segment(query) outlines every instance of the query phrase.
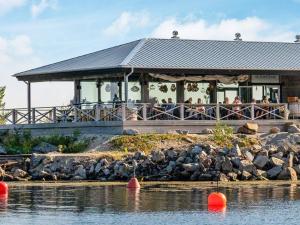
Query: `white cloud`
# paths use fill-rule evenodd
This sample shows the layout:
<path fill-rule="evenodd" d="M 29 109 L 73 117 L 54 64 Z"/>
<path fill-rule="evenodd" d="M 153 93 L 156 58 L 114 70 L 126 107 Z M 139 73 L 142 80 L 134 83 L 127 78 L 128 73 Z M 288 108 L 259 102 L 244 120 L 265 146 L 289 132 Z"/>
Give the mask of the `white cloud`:
<path fill-rule="evenodd" d="M 105 29 L 104 30 L 104 34 L 109 35 L 107 36 L 120 35 L 124 35 L 124 33 L 128 33 L 131 29 L 136 28 L 141 28 L 147 26 L 149 22 L 149 17 L 147 13 L 145 12 L 134 13 L 128 12 L 123 12 L 110 26 Z"/>
<path fill-rule="evenodd" d="M 33 4 L 31 7 L 31 14 L 33 17 L 37 17 L 38 16 L 46 10 L 49 9 L 56 9 L 57 7 L 57 0 L 40 0 L 40 2 L 36 4 Z"/>
<path fill-rule="evenodd" d="M 3 14 L 8 12 L 14 8 L 22 6 L 26 3 L 26 0 L 0 0 L 0 14 Z"/>
<path fill-rule="evenodd" d="M 40 59 L 40 58 L 36 56 L 31 43 L 30 37 L 23 35 L 19 35 L 12 38 L 5 38 L 0 36 L 0 86 L 6 86 L 6 94 L 5 96 L 6 108 L 21 107 L 26 107 L 26 86 L 23 82 L 17 81 L 17 78 L 10 76 L 16 73 L 47 64 Z M 50 83 L 45 82 L 41 83 L 34 83 L 32 86 L 32 106 L 46 106 L 63 105 L 68 104 L 73 95 L 73 84 L 69 82 L 59 82 L 61 83 L 54 82 Z"/>
<path fill-rule="evenodd" d="M 236 19 L 224 19 L 217 23 L 210 24 L 205 20 L 203 19 L 183 21 L 178 21 L 177 19 L 173 18 L 168 19 L 159 24 L 152 34 L 154 37 L 169 38 L 172 36 L 172 30 L 178 30 L 180 38 L 195 39 L 201 39 L 224 40 L 234 40 L 234 33 L 241 32 L 243 40 L 252 41 L 292 41 L 294 36 L 292 32 L 283 28 L 280 28 L 280 26 L 275 26 L 262 19 L 255 17 L 249 17 L 240 20 Z"/>

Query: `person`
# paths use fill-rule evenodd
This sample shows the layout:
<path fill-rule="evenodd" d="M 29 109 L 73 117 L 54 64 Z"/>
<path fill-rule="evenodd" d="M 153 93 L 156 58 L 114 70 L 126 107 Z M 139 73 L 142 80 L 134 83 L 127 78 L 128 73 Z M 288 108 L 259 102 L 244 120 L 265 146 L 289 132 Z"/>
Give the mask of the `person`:
<path fill-rule="evenodd" d="M 160 105 L 164 108 L 168 107 L 167 106 L 167 101 L 164 99 L 162 99 L 162 104 Z"/>
<path fill-rule="evenodd" d="M 203 104 L 202 103 L 202 99 L 200 98 L 197 99 L 197 103 L 198 105 L 196 107 L 196 111 L 201 113 L 197 115 L 198 119 L 203 119 L 205 112 L 205 108 Z"/>
<path fill-rule="evenodd" d="M 236 119 L 240 119 L 241 117 L 241 112 L 242 114 L 240 105 L 242 104 L 242 103 L 239 96 L 236 96 L 233 102 L 234 106 L 233 105 L 233 110 L 235 113 L 235 115 Z"/>
<path fill-rule="evenodd" d="M 264 106 L 262 106 L 263 111 L 262 109 L 261 114 L 261 115 L 263 119 L 267 119 L 269 116 L 268 110 L 269 112 L 270 110 L 270 109 L 268 105 L 270 104 L 270 102 L 267 97 L 268 96 L 263 96 L 262 104 L 264 104 Z"/>
<path fill-rule="evenodd" d="M 113 101 L 113 107 L 116 108 L 120 106 L 120 100 L 117 95 L 118 94 L 114 94 Z"/>
<path fill-rule="evenodd" d="M 223 118 L 227 120 L 231 118 L 228 116 L 230 113 L 230 107 L 227 106 L 231 103 L 230 102 L 228 97 L 225 97 L 223 102 L 224 106 L 220 107 L 220 110 L 221 118 Z"/>

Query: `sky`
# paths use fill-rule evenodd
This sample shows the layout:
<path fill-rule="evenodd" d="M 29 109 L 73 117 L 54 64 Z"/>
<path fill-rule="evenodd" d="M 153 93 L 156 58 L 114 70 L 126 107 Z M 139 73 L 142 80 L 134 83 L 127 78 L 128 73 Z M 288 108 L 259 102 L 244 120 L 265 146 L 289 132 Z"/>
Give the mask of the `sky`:
<path fill-rule="evenodd" d="M 26 107 L 26 84 L 19 81 L 10 75 L 40 66 L 99 50 L 145 37 L 164 38 L 171 38 L 173 30 L 178 30 L 180 38 L 194 39 L 233 40 L 235 32 L 240 32 L 244 41 L 275 41 L 294 42 L 296 34 L 300 34 L 300 0 L 164 0 L 31 0 L 0 0 L 0 86 L 7 86 L 5 99 L 6 108 L 19 107 Z M 67 82 L 32 83 L 32 106 L 56 106 L 68 104 L 73 96 L 73 83 Z"/>

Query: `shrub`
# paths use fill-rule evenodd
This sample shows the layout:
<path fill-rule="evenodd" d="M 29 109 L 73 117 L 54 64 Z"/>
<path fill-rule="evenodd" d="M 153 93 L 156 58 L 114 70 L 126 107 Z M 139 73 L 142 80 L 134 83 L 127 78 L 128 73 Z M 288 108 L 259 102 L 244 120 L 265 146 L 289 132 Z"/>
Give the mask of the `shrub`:
<path fill-rule="evenodd" d="M 212 141 L 216 144 L 223 147 L 232 147 L 233 145 L 233 128 L 228 126 L 227 125 L 218 123 L 215 128 L 214 127 L 212 138 L 211 136 L 211 141 Z"/>

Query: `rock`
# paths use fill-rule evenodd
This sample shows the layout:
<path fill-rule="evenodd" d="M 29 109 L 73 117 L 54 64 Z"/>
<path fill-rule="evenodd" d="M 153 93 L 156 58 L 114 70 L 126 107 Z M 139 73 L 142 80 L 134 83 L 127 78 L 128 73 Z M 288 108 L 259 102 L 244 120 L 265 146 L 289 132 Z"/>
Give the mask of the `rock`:
<path fill-rule="evenodd" d="M 230 181 L 237 181 L 238 179 L 237 178 L 237 174 L 233 172 L 231 172 L 227 174 L 228 177 Z"/>
<path fill-rule="evenodd" d="M 174 161 L 170 161 L 167 167 L 166 166 L 166 170 L 169 174 L 170 173 L 174 170 L 172 169 L 175 169 L 176 165 L 176 162 Z"/>
<path fill-rule="evenodd" d="M 274 166 L 282 166 L 285 162 L 284 161 L 280 159 L 275 157 L 271 157 L 270 160 L 271 164 Z"/>
<path fill-rule="evenodd" d="M 185 158 L 183 157 L 178 157 L 177 161 L 176 159 L 176 164 L 178 165 L 182 164 L 185 160 Z"/>
<path fill-rule="evenodd" d="M 255 174 L 256 172 L 256 168 L 253 163 L 249 160 L 241 160 L 239 169 L 242 171 L 246 171 L 252 174 Z"/>
<path fill-rule="evenodd" d="M 254 157 L 251 152 L 245 149 L 244 151 L 243 149 L 243 156 L 247 159 L 252 162 L 254 158 Z"/>
<path fill-rule="evenodd" d="M 231 162 L 229 158 L 227 157 L 225 157 L 225 160 L 223 162 L 221 167 L 223 172 L 226 173 L 228 173 L 232 171 L 233 169 L 232 163 Z"/>
<path fill-rule="evenodd" d="M 277 179 L 284 180 L 288 180 L 297 181 L 297 174 L 295 170 L 291 167 L 287 167 L 283 169 L 278 176 Z"/>
<path fill-rule="evenodd" d="M 97 175 L 100 171 L 101 169 L 101 163 L 99 163 L 101 162 L 97 163 L 94 169 L 94 171 Z"/>
<path fill-rule="evenodd" d="M 267 172 L 263 170 L 258 169 L 257 172 L 257 176 L 260 177 L 260 176 L 267 177 Z"/>
<path fill-rule="evenodd" d="M 82 179 L 86 179 L 87 175 L 86 177 L 86 171 L 83 165 L 79 165 L 75 172 L 74 173 L 74 177 L 78 176 L 82 178 Z"/>
<path fill-rule="evenodd" d="M 256 134 L 258 131 L 258 124 L 256 123 L 251 123 L 249 122 L 245 124 L 244 127 L 251 131 L 255 132 Z"/>
<path fill-rule="evenodd" d="M 281 129 L 280 131 L 280 128 L 276 127 L 272 127 L 269 132 L 271 134 L 275 134 L 280 133 Z"/>
<path fill-rule="evenodd" d="M 13 175 L 15 177 L 24 178 L 28 175 L 27 172 L 24 171 L 20 169 L 16 169 Z"/>
<path fill-rule="evenodd" d="M 177 156 L 177 152 L 175 150 L 171 149 L 170 149 L 168 150 L 167 151 L 167 157 L 170 159 L 175 159 Z"/>
<path fill-rule="evenodd" d="M 214 133 L 212 129 L 206 128 L 202 130 L 202 134 L 213 134 Z"/>
<path fill-rule="evenodd" d="M 229 153 L 230 156 L 239 157 L 243 154 L 242 153 L 238 144 L 236 144 L 235 147 L 232 148 Z"/>
<path fill-rule="evenodd" d="M 31 157 L 31 168 L 34 168 L 38 166 L 46 157 L 45 155 L 39 155 L 35 153 L 33 153 Z"/>
<path fill-rule="evenodd" d="M 101 162 L 99 162 L 102 167 L 106 167 L 109 166 L 109 163 L 107 159 L 105 158 L 104 158 L 99 161 Z"/>
<path fill-rule="evenodd" d="M 293 168 L 299 176 L 300 174 L 300 163 L 299 165 L 295 165 Z"/>
<path fill-rule="evenodd" d="M 0 155 L 6 155 L 7 153 L 6 148 L 2 145 L 0 145 Z"/>
<path fill-rule="evenodd" d="M 146 158 L 144 157 L 146 156 L 144 151 L 137 151 L 136 153 L 135 151 L 134 158 L 134 159 L 138 160 Z"/>
<path fill-rule="evenodd" d="M 267 177 L 272 179 L 277 177 L 281 172 L 282 171 L 282 167 L 280 166 L 276 166 L 272 168 L 267 171 Z"/>
<path fill-rule="evenodd" d="M 0 166 L 0 178 L 4 177 L 6 173 L 5 174 L 5 170 L 3 170 Z"/>
<path fill-rule="evenodd" d="M 41 143 L 34 147 L 33 147 L 32 151 L 33 153 L 37 153 L 46 154 L 52 152 L 56 152 L 58 151 L 58 147 L 51 144 L 45 142 L 41 142 Z"/>
<path fill-rule="evenodd" d="M 251 149 L 252 153 L 256 154 L 257 153 L 261 151 L 262 150 L 262 146 L 258 144 L 256 144 L 252 146 Z"/>
<path fill-rule="evenodd" d="M 269 160 L 270 159 L 266 156 L 261 155 L 257 155 L 254 161 L 253 160 L 253 164 L 258 168 L 261 169 L 265 167 Z"/>
<path fill-rule="evenodd" d="M 294 152 L 290 152 L 288 156 L 288 167 L 293 167 L 294 156 Z"/>
<path fill-rule="evenodd" d="M 157 162 L 157 163 L 161 162 L 165 160 L 165 155 L 162 151 L 158 150 L 154 151 L 152 151 L 152 154 L 151 152 L 153 162 Z"/>
<path fill-rule="evenodd" d="M 201 175 L 200 171 L 196 171 L 191 175 L 190 180 L 194 181 L 199 179 L 200 173 Z"/>
<path fill-rule="evenodd" d="M 221 182 L 228 182 L 229 180 L 227 176 L 223 173 L 220 173 L 219 177 L 218 175 L 218 180 Z"/>
<path fill-rule="evenodd" d="M 182 168 L 183 167 L 185 171 L 190 172 L 196 172 L 194 171 L 199 170 L 200 167 L 198 163 L 188 163 L 186 164 L 182 164 Z"/>
<path fill-rule="evenodd" d="M 126 129 L 124 130 L 123 131 L 123 135 L 135 135 L 139 134 L 139 131 L 135 129 Z"/>
<path fill-rule="evenodd" d="M 200 146 L 196 145 L 196 147 L 195 145 L 191 151 L 192 154 L 196 155 L 197 154 L 201 154 L 199 153 L 203 150 L 202 149 Z"/>
<path fill-rule="evenodd" d="M 289 133 L 293 133 L 291 134 L 296 133 L 300 133 L 300 129 L 294 124 L 291 124 L 293 125 L 289 125 L 287 128 L 287 132 Z"/>
<path fill-rule="evenodd" d="M 187 130 L 186 130 L 177 129 L 176 132 L 178 134 L 186 135 L 190 132 Z"/>
<path fill-rule="evenodd" d="M 256 132 L 248 129 L 244 127 L 239 127 L 237 131 L 237 133 L 246 134 L 256 134 Z"/>
<path fill-rule="evenodd" d="M 103 170 L 103 172 L 105 176 L 109 176 L 110 174 L 110 170 L 107 168 Z"/>
<path fill-rule="evenodd" d="M 251 178 L 252 177 L 251 173 L 247 172 L 248 171 L 243 171 L 241 175 L 241 179 L 243 180 L 247 180 Z"/>

